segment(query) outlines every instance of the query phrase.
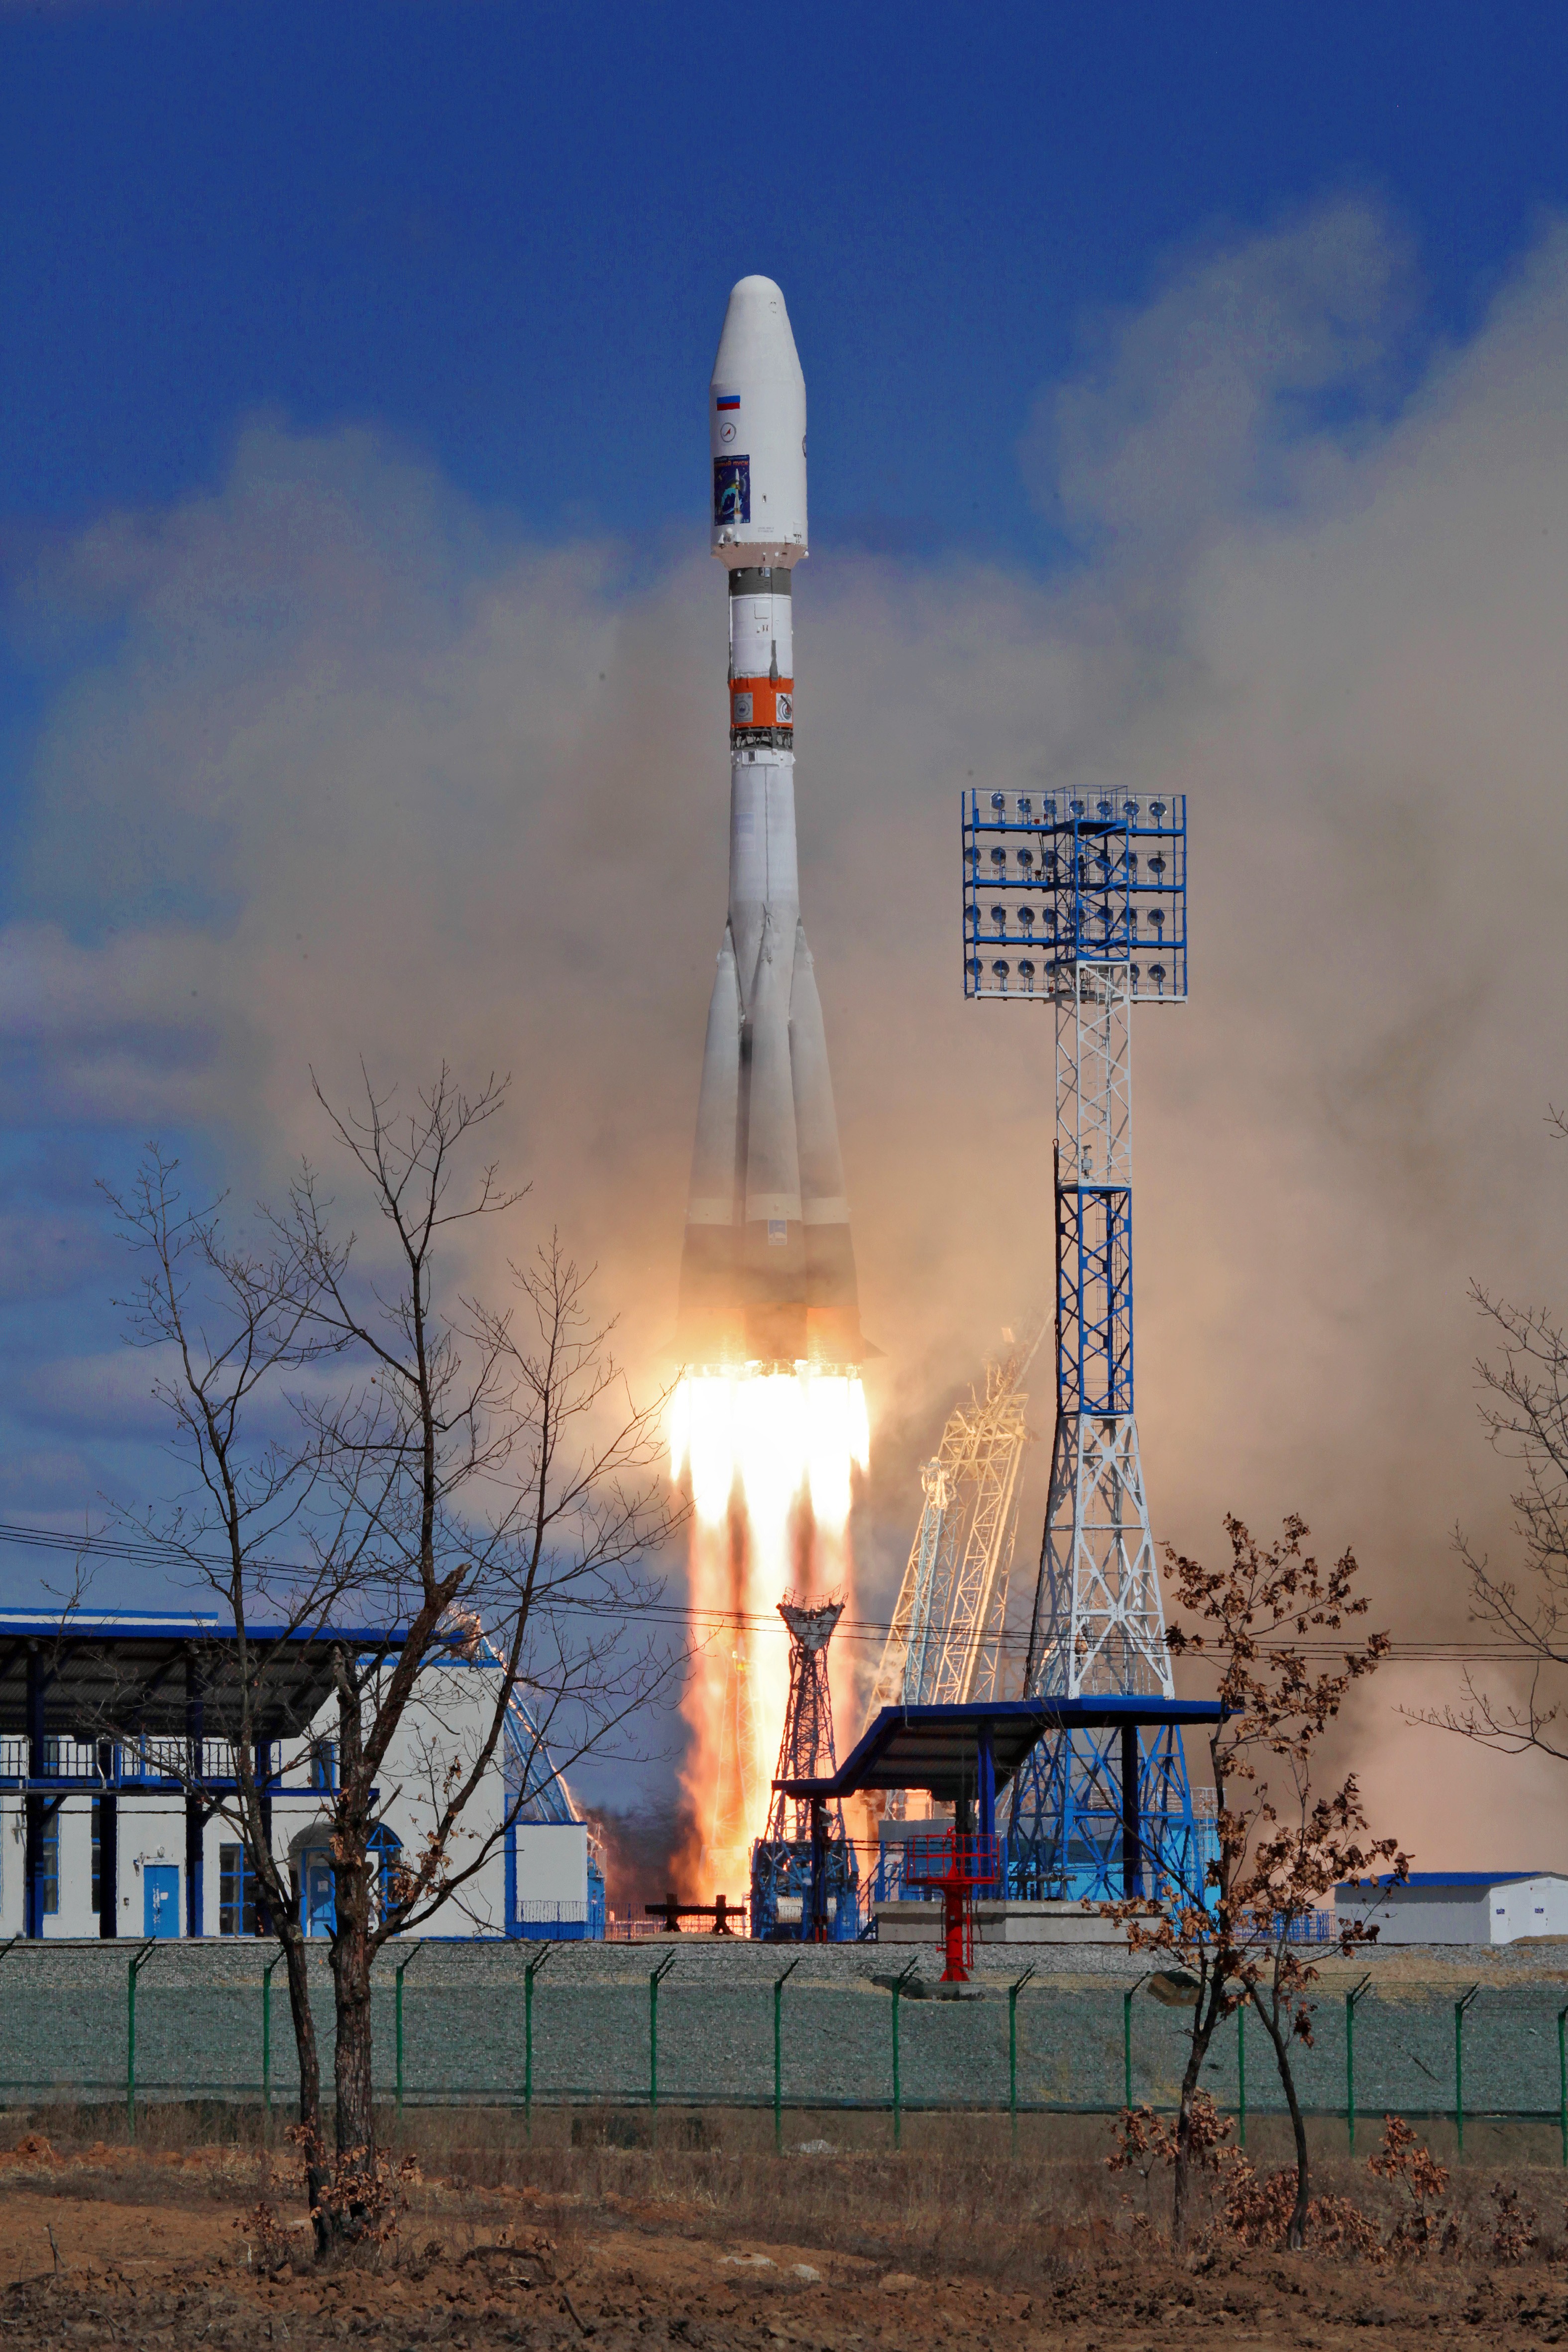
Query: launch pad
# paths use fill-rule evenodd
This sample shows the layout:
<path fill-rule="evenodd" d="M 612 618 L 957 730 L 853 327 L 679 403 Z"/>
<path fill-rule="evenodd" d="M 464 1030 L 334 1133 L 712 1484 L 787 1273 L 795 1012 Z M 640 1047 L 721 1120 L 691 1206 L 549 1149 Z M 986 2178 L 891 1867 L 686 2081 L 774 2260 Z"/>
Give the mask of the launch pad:
<path fill-rule="evenodd" d="M 1070 1755 L 1080 1742 L 1114 1743 L 1120 1764 L 1120 1787 L 1129 1793 L 1120 1821 L 1120 1885 L 1098 1890 L 1110 1900 L 1155 1895 L 1160 1850 L 1138 1808 L 1140 1743 L 1179 1736 L 1179 1726 L 1218 1723 L 1224 1713 L 1218 1702 L 1134 1694 L 884 1707 L 839 1769 L 831 1775 L 775 1782 L 778 1797 L 810 1805 L 813 1825 L 847 1797 L 870 1790 L 924 1791 L 937 1804 L 954 1808 L 950 1830 L 933 1824 L 910 1840 L 902 1884 L 935 1891 L 942 1899 L 947 1975 L 961 1980 L 973 1960 L 976 1897 L 1001 1895 L 1008 1881 L 998 1829 L 998 1799 L 1021 1784 L 1042 1742 Z"/>

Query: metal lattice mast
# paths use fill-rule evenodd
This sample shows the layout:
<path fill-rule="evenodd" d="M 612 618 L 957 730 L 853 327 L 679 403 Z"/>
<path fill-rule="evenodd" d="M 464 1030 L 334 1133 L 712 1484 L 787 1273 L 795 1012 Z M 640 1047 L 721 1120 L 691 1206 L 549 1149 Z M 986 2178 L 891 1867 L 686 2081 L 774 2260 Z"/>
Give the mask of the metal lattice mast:
<path fill-rule="evenodd" d="M 859 1926 L 856 1867 L 845 1832 L 841 1804 L 793 1797 L 776 1787 L 765 1834 L 751 1849 L 752 1934 L 768 1939 L 792 1933 L 817 1939 L 853 1937 Z M 810 1605 L 787 1593 L 779 1609 L 790 1638 L 789 1686 L 776 1779 L 793 1783 L 831 1777 L 836 1764 L 827 1649 L 844 1606 L 842 1597 Z"/>
<path fill-rule="evenodd" d="M 831 1775 L 836 1769 L 827 1647 L 845 1605 L 841 1599 L 809 1606 L 788 1595 L 778 1606 L 790 1638 L 789 1685 L 776 1780 L 796 1781 Z M 805 1801 L 775 1792 L 766 1835 L 769 1841 L 797 1841 L 810 1836 L 810 1807 Z"/>
<path fill-rule="evenodd" d="M 988 1365 L 986 1392 L 953 1409 L 938 1453 L 921 1471 L 925 1502 L 867 1709 L 868 1724 L 884 1705 L 960 1702 L 996 1696 L 1015 1536 L 1019 1475 L 1028 1440 L 1027 1397 L 1020 1387 L 1044 1331 L 1037 1321 L 1030 1336 L 1003 1363 Z"/>
<path fill-rule="evenodd" d="M 1182 1002 L 1186 992 L 1185 800 L 1125 794 L 993 794 L 986 819 L 973 793 L 964 803 L 966 994 L 1051 1005 L 1055 1016 L 1056 1421 L 1051 1478 L 1025 1671 L 1025 1692 L 1042 1696 L 1172 1695 L 1170 1665 L 1134 1412 L 1131 1009 L 1136 1002 Z M 1120 1770 L 1108 1735 L 1043 1743 L 1014 1790 L 1010 1844 L 1014 1892 L 1113 1893 L 1120 1851 Z M 1139 1802 L 1144 1844 L 1155 1859 L 1191 1826 L 1191 1806 L 1178 1735 L 1145 1742 Z"/>

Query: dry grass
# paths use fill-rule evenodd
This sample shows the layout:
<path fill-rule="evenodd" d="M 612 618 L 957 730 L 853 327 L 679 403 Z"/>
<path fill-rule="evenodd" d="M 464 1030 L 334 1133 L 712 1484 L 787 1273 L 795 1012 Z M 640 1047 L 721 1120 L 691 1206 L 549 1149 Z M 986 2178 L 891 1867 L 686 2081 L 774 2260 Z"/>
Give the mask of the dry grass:
<path fill-rule="evenodd" d="M 908 2116 L 896 2150 L 886 2115 L 786 2111 L 783 2158 L 774 2152 L 772 2114 L 750 2110 L 540 2109 L 532 2128 L 517 2110 L 431 2108 L 382 2116 L 382 2146 L 416 2160 L 409 2210 L 473 2235 L 493 2219 L 497 2198 L 526 2197 L 567 2242 L 609 2216 L 646 2232 L 718 2240 L 779 2238 L 836 2254 L 942 2273 L 962 2271 L 1010 2292 L 1039 2293 L 1119 2243 L 1150 2250 L 1164 2235 L 1169 2207 L 1168 2174 L 1112 2177 L 1104 2166 L 1112 2137 L 1105 2119 L 1020 2117 L 1016 2155 L 1005 2116 Z M 132 2145 L 123 2111 L 62 2106 L 0 2118 L 0 2150 L 41 2137 L 62 2164 L 5 2164 L 5 2177 L 48 2176 L 62 2195 L 164 2205 L 298 2200 L 299 2166 L 286 2137 L 288 2117 L 247 2107 L 167 2105 L 142 2109 Z M 1493 2151 L 1451 2173 L 1444 2208 L 1466 2259 L 1552 2263 L 1568 2254 L 1567 2181 L 1562 2169 Z M 1402 2209 L 1399 2188 L 1325 2145 L 1314 2161 L 1313 2190 L 1350 2200 L 1388 2236 Z M 1253 2126 L 1249 2152 L 1261 2175 L 1288 2155 L 1282 2129 Z M 1199 2230 L 1214 2224 L 1210 2252 L 1223 2242 L 1213 2186 L 1199 2197 Z M 1368 2154 L 1378 2134 L 1363 2127 Z"/>
<path fill-rule="evenodd" d="M 1106 2172 L 1107 2125 L 1027 2118 L 1014 2157 L 1004 2118 L 915 2116 L 895 2151 L 885 2116 L 792 2114 L 780 2159 L 766 2112 L 664 2111 L 628 2110 L 542 2111 L 531 2138 L 516 2111 L 424 2110 L 383 2117 L 388 2149 L 415 2160 L 393 2239 L 319 2266 L 311 2262 L 295 2149 L 255 2111 L 168 2106 L 147 2110 L 132 2146 L 120 2116 L 70 2107 L 0 2120 L 0 2265 L 9 2261 L 0 2325 L 10 2344 L 160 2343 L 172 2352 L 259 2352 L 354 2333 L 383 2339 L 392 2352 L 524 2345 L 547 2352 L 639 2352 L 662 2344 L 770 2352 L 783 2340 L 821 2352 L 885 2344 L 891 2352 L 944 2352 L 962 2339 L 1001 2352 L 1176 2346 L 1210 2328 L 1265 2347 L 1312 2352 L 1353 2326 L 1375 2326 L 1384 2352 L 1415 2352 L 1450 2332 L 1512 2352 L 1568 2336 L 1562 2167 L 1476 2163 L 1450 2179 L 1444 2209 L 1459 2222 L 1458 2249 L 1385 2255 L 1406 2191 L 1326 2150 L 1313 2185 L 1374 2216 L 1380 2252 L 1371 2262 L 1323 2248 L 1293 2257 L 1212 2226 L 1183 2260 L 1163 2242 L 1170 2181 Z M 1254 2130 L 1249 2153 L 1263 2166 L 1282 2150 Z"/>

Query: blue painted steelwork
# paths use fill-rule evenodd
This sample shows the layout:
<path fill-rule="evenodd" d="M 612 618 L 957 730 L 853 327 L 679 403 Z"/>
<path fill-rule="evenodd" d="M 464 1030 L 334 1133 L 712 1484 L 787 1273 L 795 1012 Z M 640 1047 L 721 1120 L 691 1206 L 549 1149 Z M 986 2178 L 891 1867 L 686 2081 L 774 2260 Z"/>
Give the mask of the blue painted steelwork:
<path fill-rule="evenodd" d="M 978 792 L 970 792 L 963 803 L 965 996 L 1051 1002 L 1082 964 L 1120 967 L 1129 996 L 1135 1002 L 1181 1002 L 1187 993 L 1186 795 L 992 793 L 983 813 Z"/>
<path fill-rule="evenodd" d="M 506 1784 L 512 1822 L 532 1825 L 569 1825 L 580 1820 L 569 1790 L 519 1691 L 514 1691 L 508 1704 L 505 1722 Z"/>
<path fill-rule="evenodd" d="M 1056 1189 L 1057 1258 L 1057 1373 L 1059 1400 L 1073 1399 L 1071 1410 L 1104 1415 L 1133 1412 L 1134 1387 L 1130 1187 L 1062 1184 Z"/>
<path fill-rule="evenodd" d="M 1042 1742 L 1025 1762 L 1014 1785 L 1008 1855 L 1009 1894 L 1021 1899 L 1083 1898 L 1114 1902 L 1129 1893 L 1120 1732 L 1081 1730 Z M 1156 1897 L 1203 1885 L 1206 1864 L 1217 1849 L 1214 1823 L 1194 1813 L 1180 1730 L 1171 1724 L 1143 1727 L 1138 1732 L 1138 1845 L 1133 1870 L 1141 1883 L 1135 1891 Z"/>

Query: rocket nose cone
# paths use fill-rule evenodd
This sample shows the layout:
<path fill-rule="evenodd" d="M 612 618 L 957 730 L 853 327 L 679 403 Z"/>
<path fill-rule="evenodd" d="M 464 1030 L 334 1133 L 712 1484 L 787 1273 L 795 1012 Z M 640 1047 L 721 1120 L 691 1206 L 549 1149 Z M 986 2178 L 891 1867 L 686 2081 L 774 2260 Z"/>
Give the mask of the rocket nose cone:
<path fill-rule="evenodd" d="M 803 386 L 803 377 L 783 293 L 772 279 L 757 274 L 738 280 L 731 290 L 714 369 L 713 382 L 786 383 Z"/>

